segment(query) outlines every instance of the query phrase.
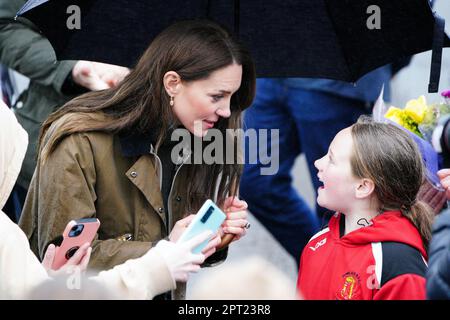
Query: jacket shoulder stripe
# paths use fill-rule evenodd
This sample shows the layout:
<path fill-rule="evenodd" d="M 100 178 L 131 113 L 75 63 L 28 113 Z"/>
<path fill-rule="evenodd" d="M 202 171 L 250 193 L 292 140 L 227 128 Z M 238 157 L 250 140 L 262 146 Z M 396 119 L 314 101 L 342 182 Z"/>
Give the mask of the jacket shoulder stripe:
<path fill-rule="evenodd" d="M 375 273 L 377 281 L 377 284 L 381 284 L 382 275 L 383 263 L 383 255 L 382 246 L 381 242 L 371 243 L 372 247 L 372 251 L 375 261 Z"/>
<path fill-rule="evenodd" d="M 328 227 L 324 229 L 314 235 L 309 241 L 309 242 L 322 235 L 330 231 L 329 228 L 330 227 Z"/>

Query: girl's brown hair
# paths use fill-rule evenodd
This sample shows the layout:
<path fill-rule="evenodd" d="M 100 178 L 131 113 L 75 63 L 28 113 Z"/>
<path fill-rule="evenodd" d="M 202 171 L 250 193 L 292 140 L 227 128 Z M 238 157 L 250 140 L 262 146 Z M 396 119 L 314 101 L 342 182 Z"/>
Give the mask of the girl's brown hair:
<path fill-rule="evenodd" d="M 433 213 L 429 206 L 416 198 L 425 177 L 425 170 L 419 150 L 415 142 L 406 132 L 392 124 L 378 123 L 367 117 L 362 117 L 351 128 L 354 148 L 351 163 L 352 171 L 357 178 L 369 178 L 375 183 L 375 193 L 382 206 L 380 212 L 392 210 L 398 210 L 415 225 L 421 235 L 423 241 L 426 247 L 431 239 L 431 229 Z"/>
<path fill-rule="evenodd" d="M 175 121 L 169 102 L 170 98 L 166 92 L 163 83 L 165 72 L 174 71 L 180 75 L 182 81 L 189 82 L 207 78 L 215 71 L 235 63 L 241 65 L 243 70 L 241 86 L 231 99 L 231 117 L 221 118 L 216 127 L 225 135 L 225 129 L 237 129 L 241 127 L 241 112 L 250 105 L 254 98 L 256 77 L 254 65 L 248 51 L 226 31 L 218 25 L 209 21 L 191 21 L 178 22 L 167 28 L 155 38 L 130 73 L 117 87 L 106 90 L 86 93 L 70 101 L 48 118 L 43 125 L 39 140 L 40 159 L 45 162 L 63 138 L 71 134 L 84 132 L 99 131 L 114 133 L 143 133 L 151 131 L 157 136 L 156 147 L 165 139 L 169 128 Z M 214 195 L 216 183 L 219 183 L 218 203 L 222 203 L 226 195 L 236 195 L 242 167 L 237 160 L 232 164 L 191 165 L 189 175 L 192 183 L 187 186 L 191 199 L 188 204 L 193 210 L 198 209 L 203 200 Z M 63 123 L 59 122 L 55 129 L 47 133 L 52 124 L 65 115 Z M 100 119 L 91 115 L 101 113 L 106 116 Z"/>

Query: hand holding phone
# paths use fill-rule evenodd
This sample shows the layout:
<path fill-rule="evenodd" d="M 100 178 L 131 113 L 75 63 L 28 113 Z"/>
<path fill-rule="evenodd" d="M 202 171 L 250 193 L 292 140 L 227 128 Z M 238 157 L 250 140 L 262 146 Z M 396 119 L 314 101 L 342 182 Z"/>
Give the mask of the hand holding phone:
<path fill-rule="evenodd" d="M 226 218 L 226 216 L 221 209 L 216 206 L 212 200 L 207 200 L 202 206 L 197 213 L 195 217 L 180 237 L 177 242 L 183 242 L 189 240 L 205 231 L 211 231 L 214 235 Z M 192 252 L 196 254 L 201 253 L 208 243 L 209 239 L 207 239 L 193 249 Z"/>
<path fill-rule="evenodd" d="M 55 256 L 51 267 L 53 270 L 57 270 L 67 263 L 68 261 L 83 244 L 92 242 L 100 225 L 99 219 L 93 218 L 89 218 L 87 219 L 71 220 L 67 225 L 62 235 L 62 240 L 58 241 L 60 243 L 55 243 L 56 247 L 55 252 Z"/>
<path fill-rule="evenodd" d="M 92 250 L 89 243 L 86 243 L 80 247 L 70 259 L 62 267 L 57 270 L 53 270 L 52 266 L 55 255 L 56 247 L 52 242 L 47 248 L 44 257 L 42 261 L 42 265 L 51 277 L 57 277 L 68 273 L 72 273 L 75 267 L 81 272 L 87 270 L 88 263 L 89 263 Z"/>

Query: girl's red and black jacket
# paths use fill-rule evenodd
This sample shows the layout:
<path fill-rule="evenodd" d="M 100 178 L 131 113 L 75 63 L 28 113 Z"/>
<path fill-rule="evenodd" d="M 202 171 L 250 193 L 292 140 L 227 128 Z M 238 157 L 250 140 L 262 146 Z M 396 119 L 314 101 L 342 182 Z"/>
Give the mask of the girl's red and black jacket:
<path fill-rule="evenodd" d="M 369 300 L 421 300 L 426 298 L 426 285 L 425 276 L 427 268 L 427 253 L 418 229 L 399 211 L 387 211 L 374 218 L 369 225 L 344 235 L 345 217 L 338 212 L 330 219 L 329 226 L 315 235 L 306 246 L 301 256 L 297 287 L 300 294 L 306 299 Z"/>

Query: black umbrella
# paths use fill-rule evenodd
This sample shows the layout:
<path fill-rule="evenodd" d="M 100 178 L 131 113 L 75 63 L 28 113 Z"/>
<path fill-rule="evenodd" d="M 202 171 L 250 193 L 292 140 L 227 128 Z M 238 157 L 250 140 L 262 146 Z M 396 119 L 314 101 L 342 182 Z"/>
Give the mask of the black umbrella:
<path fill-rule="evenodd" d="M 18 14 L 32 20 L 54 46 L 58 59 L 80 59 L 105 62 L 131 67 L 153 38 L 165 27 L 178 20 L 197 18 L 209 18 L 224 25 L 238 36 L 249 48 L 255 60 L 258 77 L 304 77 L 327 78 L 354 82 L 369 71 L 402 58 L 434 48 L 433 53 L 433 78 L 430 90 L 437 91 L 440 69 L 440 59 L 443 46 L 450 46 L 450 41 L 443 29 L 443 20 L 435 17 L 427 0 L 285 0 L 281 1 L 265 0 L 145 0 L 141 1 L 107 0 L 60 0 L 56 1 L 30 0 Z M 77 10 L 73 7 L 68 11 L 68 7 L 75 4 L 79 9 L 79 30 L 76 25 Z"/>

